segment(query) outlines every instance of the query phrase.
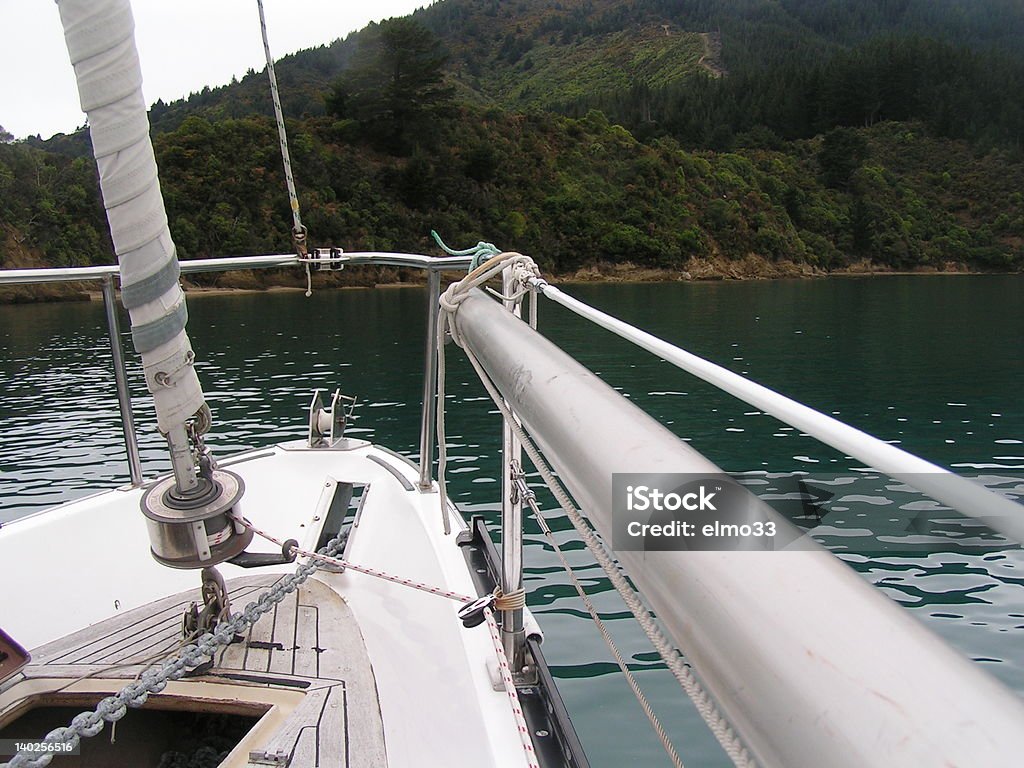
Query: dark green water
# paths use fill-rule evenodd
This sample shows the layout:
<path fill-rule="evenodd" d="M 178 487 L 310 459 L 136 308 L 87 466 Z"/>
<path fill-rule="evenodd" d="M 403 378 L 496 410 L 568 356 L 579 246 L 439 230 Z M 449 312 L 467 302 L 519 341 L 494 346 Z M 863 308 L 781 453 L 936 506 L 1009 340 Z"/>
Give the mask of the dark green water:
<path fill-rule="evenodd" d="M 1024 277 L 905 277 L 750 283 L 572 286 L 568 292 L 695 352 L 938 463 L 984 479 L 1019 497 L 1024 463 Z M 294 293 L 196 298 L 190 302 L 190 331 L 216 424 L 212 443 L 218 455 L 305 435 L 305 407 L 313 387 L 340 387 L 360 396 L 359 418 L 351 432 L 416 457 L 425 298 L 418 288 L 322 292 L 309 299 Z M 101 305 L 0 306 L 0 522 L 120 482 L 126 475 Z M 858 464 L 549 304 L 541 304 L 541 330 L 728 471 L 809 472 L 841 482 L 863 477 Z M 980 555 L 951 544 L 937 552 L 855 555 L 836 547 L 857 570 L 993 674 L 1024 694 L 1024 560 L 1017 550 L 996 547 Z M 666 765 L 657 742 L 553 556 L 531 522 L 527 534 L 529 602 L 547 633 L 546 651 L 594 766 Z M 608 622 L 689 766 L 726 765 L 726 760 L 625 613 L 620 601 L 560 518 L 556 530 Z M 450 481 L 462 510 L 495 518 L 500 420 L 458 352 L 449 368 Z M 132 366 L 132 384 L 147 473 L 166 468 L 139 370 Z M 849 496 L 843 509 L 860 518 L 855 496 Z"/>

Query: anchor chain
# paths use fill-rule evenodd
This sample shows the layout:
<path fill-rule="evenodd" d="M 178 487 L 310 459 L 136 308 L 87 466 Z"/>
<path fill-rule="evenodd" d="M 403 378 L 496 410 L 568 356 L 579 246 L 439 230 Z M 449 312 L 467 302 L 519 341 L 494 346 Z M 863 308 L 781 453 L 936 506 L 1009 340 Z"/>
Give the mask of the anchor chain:
<path fill-rule="evenodd" d="M 118 693 L 101 700 L 94 710 L 83 712 L 76 716 L 68 726 L 55 729 L 44 737 L 43 742 L 67 744 L 77 747 L 81 739 L 95 736 L 103 730 L 106 722 L 115 723 L 124 717 L 129 708 L 138 708 L 145 704 L 150 694 L 157 694 L 164 690 L 169 681 L 181 679 L 189 670 L 200 665 L 218 649 L 231 643 L 237 635 L 250 627 L 308 579 L 322 564 L 317 560 L 310 560 L 282 579 L 229 620 L 219 622 L 212 632 L 206 632 L 193 643 L 188 645 L 174 658 L 150 666 L 135 681 L 121 689 Z M 0 768 L 44 768 L 50 764 L 55 753 L 35 755 L 20 752 Z M 336 553 L 345 541 L 340 536 L 330 540 L 318 554 L 328 557 Z"/>

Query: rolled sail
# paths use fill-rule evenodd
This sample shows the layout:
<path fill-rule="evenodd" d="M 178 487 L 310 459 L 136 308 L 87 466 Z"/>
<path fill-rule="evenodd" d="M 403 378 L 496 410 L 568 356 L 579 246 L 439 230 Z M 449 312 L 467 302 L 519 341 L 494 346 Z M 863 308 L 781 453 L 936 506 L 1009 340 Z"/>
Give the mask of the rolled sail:
<path fill-rule="evenodd" d="M 106 212 L 119 265 L 122 301 L 130 314 L 134 347 L 142 358 L 147 385 L 154 398 L 160 432 L 165 433 L 207 408 L 193 364 L 193 353 L 185 329 L 187 314 L 184 296 L 179 284 L 180 271 L 160 188 L 142 86 L 142 74 L 134 37 L 134 21 L 128 0 L 57 0 L 71 62 L 75 72 L 82 108 L 87 114 Z"/>

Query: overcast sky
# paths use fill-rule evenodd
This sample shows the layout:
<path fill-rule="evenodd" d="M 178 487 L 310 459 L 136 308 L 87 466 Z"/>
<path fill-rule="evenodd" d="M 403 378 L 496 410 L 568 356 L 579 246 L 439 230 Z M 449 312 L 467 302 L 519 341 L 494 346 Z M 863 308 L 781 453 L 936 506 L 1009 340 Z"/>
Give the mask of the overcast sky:
<path fill-rule="evenodd" d="M 232 76 L 240 77 L 251 67 L 259 71 L 265 65 L 256 0 L 134 0 L 133 7 L 147 103 L 175 100 L 208 85 L 215 86 L 229 82 Z M 40 133 L 45 139 L 57 132 L 70 132 L 84 123 L 56 4 L 51 0 L 0 0 L 0 124 L 18 138 Z M 288 53 L 329 42 L 374 21 L 408 14 L 432 0 L 264 0 L 271 49 L 276 60 Z"/>

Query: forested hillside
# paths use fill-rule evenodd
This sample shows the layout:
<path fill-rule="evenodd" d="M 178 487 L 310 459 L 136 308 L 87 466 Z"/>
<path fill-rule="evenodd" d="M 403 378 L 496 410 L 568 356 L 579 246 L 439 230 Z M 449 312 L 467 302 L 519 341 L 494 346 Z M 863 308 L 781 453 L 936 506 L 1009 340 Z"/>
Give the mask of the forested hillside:
<path fill-rule="evenodd" d="M 933 268 L 1020 269 L 1024 260 L 1024 5 L 1006 0 L 844 0 L 638 0 L 630 4 L 605 0 L 445 0 L 408 18 L 377 25 L 324 47 L 287 57 L 278 65 L 302 206 L 312 242 L 354 249 L 431 249 L 426 235 L 433 227 L 457 244 L 483 239 L 535 254 L 547 269 L 566 274 L 599 263 L 629 262 L 697 277 L 829 270 L 867 262 L 896 269 Z M 172 232 L 183 258 L 287 250 L 290 223 L 265 74 L 252 72 L 240 82 L 153 107 L 151 116 Z M 2 265 L 110 263 L 110 247 L 84 134 L 43 141 L 0 142 L 0 257 Z"/>

